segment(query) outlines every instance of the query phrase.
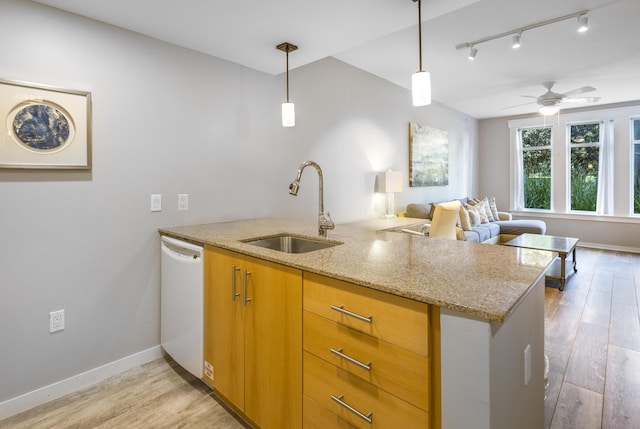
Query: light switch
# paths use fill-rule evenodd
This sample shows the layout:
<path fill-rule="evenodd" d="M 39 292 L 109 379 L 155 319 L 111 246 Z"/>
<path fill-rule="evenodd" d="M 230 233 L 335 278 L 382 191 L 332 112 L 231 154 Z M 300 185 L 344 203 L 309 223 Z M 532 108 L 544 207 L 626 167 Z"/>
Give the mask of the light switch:
<path fill-rule="evenodd" d="M 151 212 L 160 212 L 161 210 L 161 194 L 152 194 L 151 197 Z"/>
<path fill-rule="evenodd" d="M 188 194 L 178 194 L 178 210 L 188 210 Z"/>

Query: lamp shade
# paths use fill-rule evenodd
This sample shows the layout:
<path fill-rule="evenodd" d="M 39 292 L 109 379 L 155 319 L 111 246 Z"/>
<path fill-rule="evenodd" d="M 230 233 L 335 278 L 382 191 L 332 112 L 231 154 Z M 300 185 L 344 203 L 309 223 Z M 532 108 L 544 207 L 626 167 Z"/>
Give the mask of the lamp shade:
<path fill-rule="evenodd" d="M 431 86 L 430 73 L 425 71 L 418 71 L 412 75 L 412 90 L 413 106 L 423 106 L 431 104 Z"/>
<path fill-rule="evenodd" d="M 291 127 L 295 126 L 295 110 L 294 103 L 288 102 L 284 102 L 286 103 L 282 103 L 282 127 Z"/>
<path fill-rule="evenodd" d="M 388 171 L 382 172 L 377 174 L 378 182 L 378 192 L 383 193 L 402 192 L 403 187 L 402 184 L 402 172 L 394 171 Z"/>

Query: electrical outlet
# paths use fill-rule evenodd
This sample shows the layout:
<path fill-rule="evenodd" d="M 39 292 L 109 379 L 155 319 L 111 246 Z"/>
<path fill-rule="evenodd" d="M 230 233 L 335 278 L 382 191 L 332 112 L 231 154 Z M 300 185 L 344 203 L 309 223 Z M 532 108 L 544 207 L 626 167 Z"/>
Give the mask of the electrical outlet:
<path fill-rule="evenodd" d="M 188 210 L 188 194 L 178 194 L 178 210 Z"/>
<path fill-rule="evenodd" d="M 57 310 L 59 311 L 50 312 L 50 334 L 57 331 L 64 330 L 65 323 L 64 314 L 64 310 Z"/>
<path fill-rule="evenodd" d="M 161 210 L 161 204 L 162 198 L 161 194 L 152 194 L 151 197 L 151 211 L 154 212 L 160 212 Z"/>

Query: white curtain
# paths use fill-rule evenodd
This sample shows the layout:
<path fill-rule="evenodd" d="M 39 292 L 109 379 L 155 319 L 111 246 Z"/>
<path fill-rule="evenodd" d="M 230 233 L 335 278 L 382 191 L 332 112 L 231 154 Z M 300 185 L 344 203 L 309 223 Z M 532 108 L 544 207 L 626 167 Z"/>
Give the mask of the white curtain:
<path fill-rule="evenodd" d="M 597 196 L 596 215 L 609 215 L 613 214 L 613 175 L 614 127 L 614 121 L 610 120 L 606 122 L 602 122 L 600 128 L 600 140 L 601 144 L 599 154 L 599 162 L 598 183 Z"/>
<path fill-rule="evenodd" d="M 512 194 L 514 210 L 522 210 L 524 207 L 524 193 L 523 164 L 522 137 L 521 128 L 517 128 L 512 131 L 515 135 L 513 141 L 514 141 L 513 154 L 513 166 L 514 164 L 513 173 Z"/>

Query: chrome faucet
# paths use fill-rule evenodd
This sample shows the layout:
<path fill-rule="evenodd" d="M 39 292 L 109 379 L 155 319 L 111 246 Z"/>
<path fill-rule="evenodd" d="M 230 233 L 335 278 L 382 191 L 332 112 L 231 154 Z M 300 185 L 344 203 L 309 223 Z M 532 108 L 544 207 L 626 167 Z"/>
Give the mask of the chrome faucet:
<path fill-rule="evenodd" d="M 294 196 L 297 196 L 300 184 L 301 176 L 304 169 L 308 166 L 313 166 L 317 171 L 319 179 L 319 201 L 318 224 L 318 232 L 319 236 L 326 238 L 328 229 L 334 229 L 335 225 L 331 219 L 330 214 L 324 212 L 323 197 L 323 174 L 319 165 L 312 161 L 307 161 L 299 166 L 296 178 L 289 186 L 289 193 Z"/>

